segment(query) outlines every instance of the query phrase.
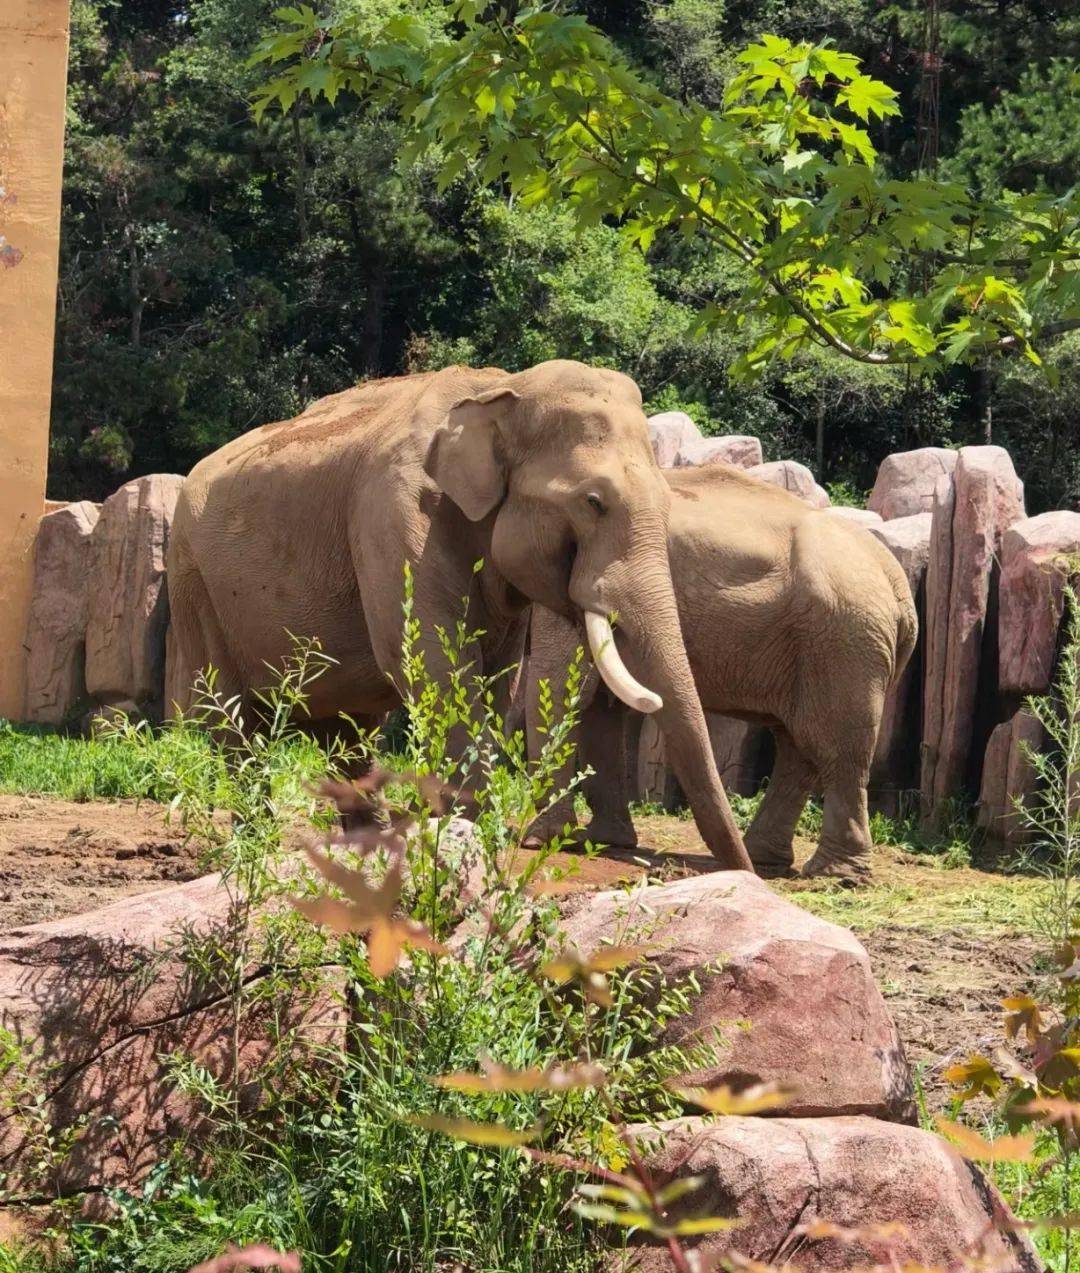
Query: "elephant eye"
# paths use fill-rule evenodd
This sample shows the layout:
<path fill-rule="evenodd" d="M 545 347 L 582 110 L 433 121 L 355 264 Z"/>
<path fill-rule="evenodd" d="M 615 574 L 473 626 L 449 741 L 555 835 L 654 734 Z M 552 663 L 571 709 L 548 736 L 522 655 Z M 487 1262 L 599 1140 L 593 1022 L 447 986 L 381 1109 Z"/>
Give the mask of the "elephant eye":
<path fill-rule="evenodd" d="M 599 514 L 603 514 L 606 510 L 602 500 L 598 494 L 594 493 L 589 493 L 586 497 L 587 502 L 592 509 Z"/>

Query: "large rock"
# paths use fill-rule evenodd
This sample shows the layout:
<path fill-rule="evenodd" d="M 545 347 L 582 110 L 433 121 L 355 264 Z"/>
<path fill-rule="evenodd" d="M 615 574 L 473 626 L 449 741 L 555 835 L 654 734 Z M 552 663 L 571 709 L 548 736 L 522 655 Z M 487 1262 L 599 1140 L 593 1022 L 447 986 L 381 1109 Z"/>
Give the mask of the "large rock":
<path fill-rule="evenodd" d="M 99 506 L 86 500 L 61 506 L 42 517 L 35 542 L 34 583 L 26 639 L 26 689 L 25 718 L 31 722 L 59 724 L 85 695 L 85 647 L 89 594 L 88 590 L 91 534 L 99 518 Z"/>
<path fill-rule="evenodd" d="M 1042 751 L 1046 741 L 1045 732 L 1036 717 L 1026 710 L 1019 710 L 1008 720 L 996 726 L 990 735 L 984 757 L 977 813 L 977 823 L 993 841 L 1018 846 L 1030 837 L 1030 830 L 1016 806 L 1018 800 L 1027 804 L 1038 789 L 1037 774 L 1027 751 Z"/>
<path fill-rule="evenodd" d="M 672 1220 L 701 1216 L 738 1217 L 737 1228 L 685 1243 L 707 1258 L 733 1253 L 774 1266 L 789 1260 L 803 1273 L 859 1267 L 961 1267 L 958 1257 L 983 1255 L 983 1266 L 1018 1273 L 1038 1273 L 1042 1266 L 1025 1236 L 995 1228 L 996 1219 L 1011 1216 L 993 1185 L 952 1147 L 933 1133 L 861 1117 L 804 1119 L 727 1117 L 708 1122 L 699 1118 L 683 1118 L 631 1129 L 647 1151 L 647 1162 L 655 1178 L 701 1176 L 703 1183 L 671 1206 Z M 819 1220 L 851 1230 L 874 1225 L 903 1225 L 884 1248 L 880 1239 L 849 1246 L 835 1237 L 809 1238 L 804 1229 Z M 671 1266 L 667 1250 L 638 1236 L 611 1265 L 647 1273 L 667 1273 Z"/>
<path fill-rule="evenodd" d="M 744 469 L 760 465 L 763 458 L 760 440 L 754 436 L 731 435 L 727 436 L 693 439 L 681 447 L 674 461 L 676 467 L 704 465 L 716 461 L 723 461 Z"/>
<path fill-rule="evenodd" d="M 867 505 L 886 521 L 932 511 L 936 486 L 940 478 L 951 476 L 957 464 L 958 452 L 947 448 L 927 447 L 890 455 L 880 465 L 874 487 Z"/>
<path fill-rule="evenodd" d="M 1063 585 L 1080 551 L 1080 513 L 1064 510 L 1049 512 L 1014 523 L 1005 533 L 1002 544 L 999 596 L 999 663 L 1001 692 L 1014 695 L 1042 694 L 1051 684 L 1064 605 Z"/>
<path fill-rule="evenodd" d="M 799 1115 L 869 1113 L 894 1120 L 913 1117 L 911 1078 L 903 1048 L 872 975 L 867 954 L 849 931 L 820 919 L 776 895 L 763 881 L 748 873 L 724 871 L 634 891 L 597 894 L 566 922 L 566 944 L 588 955 L 607 943 L 648 942 L 654 947 L 641 979 L 655 991 L 657 978 L 686 987 L 691 999 L 688 1014 L 673 1018 L 661 1037 L 664 1043 L 718 1050 L 704 1067 L 687 1073 L 686 1082 L 710 1086 L 756 1080 L 789 1082 L 799 1089 L 788 1110 Z"/>
<path fill-rule="evenodd" d="M 982 758 L 997 709 L 996 567 L 1006 529 L 1024 517 L 1023 488 L 1007 452 L 997 446 L 974 446 L 961 449 L 953 478 L 941 478 L 935 494 L 928 568 L 921 790 L 924 820 L 935 826 L 947 800 L 978 789 Z"/>
<path fill-rule="evenodd" d="M 20 1041 L 33 1074 L 31 1086 L 45 1091 L 45 1118 L 54 1133 L 85 1125 L 53 1180 L 32 1180 L 39 1149 L 29 1140 L 26 1120 L 6 1111 L 0 1118 L 0 1157 L 4 1161 L 8 1199 L 59 1189 L 76 1192 L 137 1183 L 180 1136 L 198 1134 L 202 1122 L 198 1100 L 180 1094 L 168 1076 L 167 1058 L 185 1055 L 226 1085 L 235 1078 L 245 1105 L 258 1101 L 262 1068 L 274 1056 L 273 1032 L 283 1025 L 287 1034 L 281 1046 L 294 1051 L 343 1044 L 344 1008 L 329 986 L 298 978 L 293 992 L 281 991 L 272 1004 L 260 997 L 258 974 L 247 983 L 234 1049 L 233 1008 L 223 983 L 182 954 L 204 938 L 226 948 L 231 899 L 217 876 L 211 876 L 130 898 L 76 917 L 29 926 L 0 936 L 0 1025 Z"/>
<path fill-rule="evenodd" d="M 921 735 L 923 640 L 919 640 L 905 670 L 889 689 L 885 699 L 871 775 L 870 794 L 873 804 L 893 816 L 902 811 L 907 793 L 917 791 L 919 780 L 919 755 Z M 929 554 L 932 514 L 923 513 L 884 522 L 868 528 L 891 552 L 905 573 L 915 603 L 921 633 L 925 633 L 925 579 Z"/>
<path fill-rule="evenodd" d="M 169 619 L 165 574 L 169 532 L 176 501 L 183 479 L 175 475 L 152 475 L 127 483 L 105 501 L 91 540 L 88 619 L 86 637 L 86 689 L 99 704 L 142 703 L 160 704 L 164 692 L 165 635 Z"/>
<path fill-rule="evenodd" d="M 673 467 L 677 456 L 682 448 L 702 440 L 700 431 L 689 415 L 681 411 L 662 412 L 648 418 L 649 434 L 657 464 L 661 467 Z"/>
<path fill-rule="evenodd" d="M 793 460 L 782 460 L 756 465 L 746 470 L 749 475 L 778 486 L 796 495 L 814 507 L 823 508 L 829 506 L 830 499 L 827 493 L 817 484 L 811 471 L 805 466 Z"/>

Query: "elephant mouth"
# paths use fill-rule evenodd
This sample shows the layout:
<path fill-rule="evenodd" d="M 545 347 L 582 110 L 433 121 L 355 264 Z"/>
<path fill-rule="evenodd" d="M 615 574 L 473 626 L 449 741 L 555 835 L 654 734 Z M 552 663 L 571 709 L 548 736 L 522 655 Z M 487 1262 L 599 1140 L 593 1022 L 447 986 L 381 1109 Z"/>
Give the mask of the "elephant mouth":
<path fill-rule="evenodd" d="M 625 666 L 615 644 L 613 629 L 607 616 L 592 610 L 585 610 L 585 626 L 590 649 L 595 666 L 608 689 L 621 701 L 632 709 L 646 714 L 655 712 L 663 706 L 662 698 L 636 680 Z"/>

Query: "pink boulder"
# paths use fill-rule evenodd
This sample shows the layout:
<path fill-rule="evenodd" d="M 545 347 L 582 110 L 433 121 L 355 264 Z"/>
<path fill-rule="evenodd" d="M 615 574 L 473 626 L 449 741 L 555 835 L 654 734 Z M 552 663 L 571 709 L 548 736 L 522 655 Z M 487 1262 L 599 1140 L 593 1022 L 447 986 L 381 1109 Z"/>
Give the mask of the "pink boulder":
<path fill-rule="evenodd" d="M 869 1113 L 894 1120 L 913 1117 L 911 1077 L 900 1040 L 873 978 L 866 953 L 851 932 L 818 918 L 778 896 L 764 881 L 748 873 L 720 871 L 632 892 L 608 892 L 590 896 L 565 924 L 566 945 L 588 955 L 608 943 L 647 942 L 654 948 L 639 976 L 642 993 L 657 992 L 657 981 L 684 986 L 690 997 L 689 1011 L 672 1019 L 661 1036 L 664 1043 L 707 1048 L 717 1045 L 707 1064 L 686 1074 L 686 1082 L 706 1086 L 774 1080 L 792 1084 L 799 1090 L 788 1109 L 799 1115 Z"/>
<path fill-rule="evenodd" d="M 167 548 L 173 512 L 183 478 L 159 473 L 127 483 L 105 501 L 91 539 L 89 575 L 89 610 L 86 635 L 86 688 L 100 704 L 160 702 L 163 696 L 168 605 L 165 577 Z"/>
<path fill-rule="evenodd" d="M 1026 710 L 1019 710 L 1008 720 L 996 726 L 989 737 L 984 757 L 977 813 L 977 823 L 993 841 L 1017 846 L 1029 838 L 1030 830 L 1017 808 L 1017 801 L 1027 804 L 1038 788 L 1036 769 L 1029 758 L 1029 751 L 1038 752 L 1045 746 L 1045 732 L 1036 717 Z"/>
<path fill-rule="evenodd" d="M 874 805 L 894 815 L 900 811 L 905 794 L 918 788 L 922 669 L 923 661 L 921 640 L 903 672 L 887 692 L 880 725 L 869 790 Z M 905 573 L 916 607 L 921 632 L 925 630 L 925 578 L 929 553 L 932 515 L 923 513 L 879 523 L 868 528 L 891 552 Z"/>
<path fill-rule="evenodd" d="M 701 1257 L 701 1267 L 722 1267 L 713 1260 L 729 1254 L 809 1273 L 865 1267 L 959 1267 L 961 1256 L 980 1260 L 979 1267 L 1038 1273 L 1042 1266 L 1026 1237 L 1007 1228 L 1012 1216 L 991 1182 L 952 1147 L 933 1133 L 863 1117 L 793 1118 L 726 1117 L 717 1119 L 682 1118 L 633 1129 L 659 1183 L 673 1177 L 702 1177 L 702 1183 L 675 1202 L 669 1212 L 672 1221 L 701 1217 L 738 1218 L 738 1227 L 684 1243 Z M 672 1267 L 667 1249 L 636 1235 L 625 1253 L 613 1258 L 609 1267 L 648 1273 L 665 1273 Z M 861 1241 L 845 1242 L 834 1236 L 813 1237 L 806 1232 L 817 1221 L 852 1230 L 896 1225 L 888 1238 L 867 1233 Z"/>
<path fill-rule="evenodd" d="M 718 460 L 726 462 L 740 468 L 748 468 L 762 464 L 762 447 L 759 439 L 751 436 L 732 435 L 697 439 L 683 444 L 674 461 L 676 467 L 705 465 Z"/>
<path fill-rule="evenodd" d="M 944 476 L 951 476 L 956 466 L 958 451 L 944 448 L 928 447 L 889 455 L 880 465 L 874 487 L 867 505 L 886 521 L 932 511 L 937 482 Z"/>
<path fill-rule="evenodd" d="M 1022 695 L 1043 693 L 1051 684 L 1064 605 L 1063 584 L 1074 566 L 1071 561 L 1080 551 L 1080 513 L 1063 510 L 1046 513 L 1014 523 L 1005 533 L 1002 544 L 999 596 L 999 654 L 1000 688 L 1003 693 Z"/>
<path fill-rule="evenodd" d="M 206 1068 L 221 1084 L 234 1084 L 248 1107 L 258 1101 L 263 1079 L 278 1082 L 265 1068 L 275 1055 L 274 1032 L 285 1026 L 288 1047 L 306 1052 L 324 1045 L 343 1046 L 345 1011 L 329 976 L 318 984 L 299 978 L 291 995 L 260 1000 L 258 972 L 247 982 L 235 1038 L 232 1002 L 222 981 L 182 955 L 200 938 L 224 942 L 232 905 L 217 876 L 138 895 L 76 917 L 33 925 L 0 936 L 0 1025 L 18 1039 L 46 1100 L 45 1112 L 51 1134 L 82 1126 L 72 1150 L 47 1182 L 35 1179 L 39 1151 L 23 1117 L 12 1111 L 0 1115 L 0 1154 L 6 1163 L 8 1199 L 57 1190 L 74 1193 L 136 1183 L 160 1160 L 176 1137 L 197 1135 L 203 1124 L 198 1099 L 180 1093 L 168 1075 L 167 1058 L 183 1056 Z"/>
<path fill-rule="evenodd" d="M 675 465 L 677 456 L 683 447 L 703 440 L 700 431 L 689 415 L 681 411 L 662 412 L 648 418 L 649 434 L 657 464 L 661 467 L 671 467 Z"/>
<path fill-rule="evenodd" d="M 88 501 L 64 504 L 44 515 L 38 527 L 34 550 L 34 581 L 26 639 L 26 689 L 25 718 L 32 722 L 59 724 L 85 695 L 85 645 L 89 598 L 89 571 L 91 536 L 99 516 L 99 506 Z"/>
<path fill-rule="evenodd" d="M 988 657 L 995 633 L 986 629 L 994 600 L 995 572 L 1006 530 L 1024 517 L 1023 488 L 1007 452 L 997 446 L 974 446 L 961 449 L 953 478 L 941 478 L 935 494 L 926 590 L 926 629 L 921 789 L 924 821 L 935 826 L 946 801 L 978 783 L 978 771 L 986 744 L 987 726 L 977 724 L 977 706 L 984 711 L 997 695 L 997 659 Z"/>
<path fill-rule="evenodd" d="M 830 501 L 827 493 L 817 484 L 811 471 L 804 465 L 792 460 L 782 460 L 756 465 L 746 470 L 748 474 L 789 491 L 815 507 L 827 507 Z"/>

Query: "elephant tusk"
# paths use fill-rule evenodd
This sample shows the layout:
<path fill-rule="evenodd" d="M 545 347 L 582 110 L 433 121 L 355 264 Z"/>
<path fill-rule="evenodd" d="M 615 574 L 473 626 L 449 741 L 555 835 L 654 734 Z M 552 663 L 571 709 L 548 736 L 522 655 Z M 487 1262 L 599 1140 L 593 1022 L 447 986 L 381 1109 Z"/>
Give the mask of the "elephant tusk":
<path fill-rule="evenodd" d="M 663 706 L 662 698 L 642 685 L 629 673 L 617 650 L 611 625 L 607 617 L 595 611 L 587 610 L 585 614 L 586 631 L 593 660 L 604 682 L 614 695 L 629 707 L 644 713 L 654 713 Z"/>

